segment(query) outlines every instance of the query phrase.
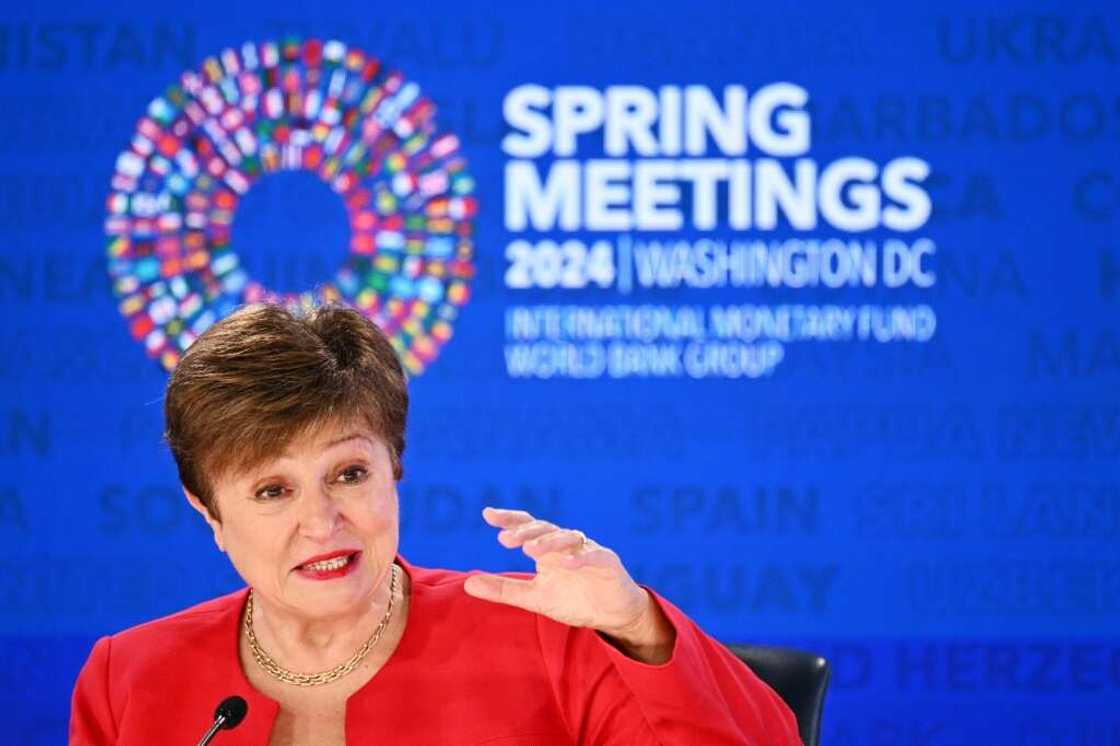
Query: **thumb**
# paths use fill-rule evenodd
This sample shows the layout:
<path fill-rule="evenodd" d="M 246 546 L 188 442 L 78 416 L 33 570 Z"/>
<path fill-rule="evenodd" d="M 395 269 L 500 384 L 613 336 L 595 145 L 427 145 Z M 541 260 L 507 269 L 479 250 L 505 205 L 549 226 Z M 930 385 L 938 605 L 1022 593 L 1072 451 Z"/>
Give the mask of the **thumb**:
<path fill-rule="evenodd" d="M 505 577 L 492 574 L 480 573 L 471 575 L 467 578 L 464 584 L 464 590 L 470 595 L 484 600 L 513 606 L 530 611 L 536 611 L 536 605 L 532 602 L 533 590 L 532 581 Z"/>

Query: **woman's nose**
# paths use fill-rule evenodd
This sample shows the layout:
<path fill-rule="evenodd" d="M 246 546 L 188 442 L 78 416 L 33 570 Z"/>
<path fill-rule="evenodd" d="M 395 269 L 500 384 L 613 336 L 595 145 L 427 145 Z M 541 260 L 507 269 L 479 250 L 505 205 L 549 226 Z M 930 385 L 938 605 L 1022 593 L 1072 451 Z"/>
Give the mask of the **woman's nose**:
<path fill-rule="evenodd" d="M 325 489 L 320 487 L 309 491 L 302 497 L 300 530 L 306 537 L 314 539 L 326 539 L 331 537 L 335 531 L 338 524 L 339 512 L 335 501 Z"/>

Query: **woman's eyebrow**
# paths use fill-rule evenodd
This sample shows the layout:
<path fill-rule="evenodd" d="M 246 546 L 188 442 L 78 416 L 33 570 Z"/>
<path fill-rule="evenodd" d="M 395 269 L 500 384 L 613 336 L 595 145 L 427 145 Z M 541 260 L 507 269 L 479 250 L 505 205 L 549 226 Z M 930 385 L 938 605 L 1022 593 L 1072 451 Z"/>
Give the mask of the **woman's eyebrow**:
<path fill-rule="evenodd" d="M 372 441 L 369 436 L 363 433 L 353 433 L 353 434 L 342 436 L 331 441 L 326 444 L 327 447 L 331 447 L 355 439 L 363 439 L 372 444 Z"/>
<path fill-rule="evenodd" d="M 364 440 L 371 445 L 375 444 L 368 434 L 360 432 L 356 432 L 347 435 L 341 436 L 332 440 L 325 444 L 324 448 L 330 448 L 352 440 L 359 439 Z M 280 454 L 280 455 L 275 461 L 291 460 L 295 457 L 290 448 Z"/>

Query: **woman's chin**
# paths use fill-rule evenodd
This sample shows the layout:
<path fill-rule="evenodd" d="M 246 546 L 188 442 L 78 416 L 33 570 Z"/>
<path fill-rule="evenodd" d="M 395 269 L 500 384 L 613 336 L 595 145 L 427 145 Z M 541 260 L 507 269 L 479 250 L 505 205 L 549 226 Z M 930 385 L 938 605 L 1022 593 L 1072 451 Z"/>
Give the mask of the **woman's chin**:
<path fill-rule="evenodd" d="M 326 618 L 362 611 L 368 609 L 371 597 L 375 594 L 375 583 L 378 573 L 364 561 L 353 561 L 340 572 L 333 572 L 324 576 L 319 573 L 308 573 L 298 570 L 292 572 L 292 589 L 298 594 L 299 604 L 310 618 Z"/>

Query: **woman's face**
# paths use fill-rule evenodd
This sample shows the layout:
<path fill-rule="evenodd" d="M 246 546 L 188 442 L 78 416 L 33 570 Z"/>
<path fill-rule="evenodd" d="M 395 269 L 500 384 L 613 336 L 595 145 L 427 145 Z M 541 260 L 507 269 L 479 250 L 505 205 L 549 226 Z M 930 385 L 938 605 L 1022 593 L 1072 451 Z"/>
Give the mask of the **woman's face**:
<path fill-rule="evenodd" d="M 286 451 L 273 461 L 251 472 L 228 476 L 215 485 L 215 499 L 221 521 L 214 520 L 193 498 L 190 502 L 203 513 L 212 528 L 219 547 L 228 554 L 237 571 L 263 601 L 285 611 L 311 619 L 327 619 L 366 608 L 394 559 L 399 539 L 398 499 L 388 447 L 365 427 L 337 423 L 290 444 Z"/>

